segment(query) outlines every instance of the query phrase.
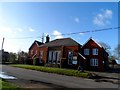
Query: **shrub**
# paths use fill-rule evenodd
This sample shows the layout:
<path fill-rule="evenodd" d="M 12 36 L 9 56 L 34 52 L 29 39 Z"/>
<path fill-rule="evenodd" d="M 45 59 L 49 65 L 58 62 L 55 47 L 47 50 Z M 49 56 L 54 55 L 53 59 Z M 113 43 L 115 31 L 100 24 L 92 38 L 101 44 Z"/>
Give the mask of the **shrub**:
<path fill-rule="evenodd" d="M 25 61 L 25 65 L 26 64 L 32 65 L 33 63 L 33 59 L 29 58 L 28 57 Z"/>
<path fill-rule="evenodd" d="M 39 62 L 39 58 L 34 58 L 33 61 L 33 65 L 39 65 L 40 63 Z"/>

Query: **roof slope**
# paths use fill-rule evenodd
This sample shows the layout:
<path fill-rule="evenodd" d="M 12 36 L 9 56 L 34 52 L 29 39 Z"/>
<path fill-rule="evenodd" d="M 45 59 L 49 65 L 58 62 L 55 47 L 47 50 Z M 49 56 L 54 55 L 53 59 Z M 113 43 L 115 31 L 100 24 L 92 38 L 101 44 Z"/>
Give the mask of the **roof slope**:
<path fill-rule="evenodd" d="M 108 53 L 103 46 L 104 45 L 102 45 L 97 42 L 91 37 L 81 48 L 82 48 L 90 42 L 88 41 L 91 41 L 92 40 L 96 45 L 104 50 L 107 55 L 110 55 Z"/>
<path fill-rule="evenodd" d="M 97 43 L 95 44 L 101 48 L 103 48 L 103 46 L 101 45 L 92 38 L 89 39 L 85 42 L 87 43 L 83 43 L 85 44 L 81 47 L 84 47 L 88 42 L 89 44 L 90 39 L 91 40 L 95 43 Z"/>
<path fill-rule="evenodd" d="M 61 46 L 75 46 L 80 45 L 80 44 L 76 42 L 76 41 L 70 38 L 64 38 L 60 39 L 56 39 L 47 43 L 46 43 L 42 45 L 40 45 L 40 47 L 47 46 L 48 47 Z"/>
<path fill-rule="evenodd" d="M 29 49 L 31 49 L 34 44 L 36 44 L 38 47 L 43 44 L 43 43 L 36 40 L 35 40 L 32 45 L 31 45 Z"/>

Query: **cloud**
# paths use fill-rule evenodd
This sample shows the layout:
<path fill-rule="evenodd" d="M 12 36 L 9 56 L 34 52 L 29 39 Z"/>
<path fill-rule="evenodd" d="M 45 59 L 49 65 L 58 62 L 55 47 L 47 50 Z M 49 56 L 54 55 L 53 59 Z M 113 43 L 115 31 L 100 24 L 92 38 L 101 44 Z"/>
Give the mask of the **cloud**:
<path fill-rule="evenodd" d="M 0 26 L 0 32 L 8 33 L 12 32 L 12 29 L 9 27 L 4 26 Z"/>
<path fill-rule="evenodd" d="M 85 33 L 80 33 L 78 34 L 83 35 Z"/>
<path fill-rule="evenodd" d="M 55 39 L 64 38 L 63 35 L 60 34 L 62 33 L 57 30 L 54 30 L 52 34 L 55 35 Z"/>
<path fill-rule="evenodd" d="M 77 17 L 74 19 L 76 23 L 79 23 L 80 21 L 78 17 Z"/>
<path fill-rule="evenodd" d="M 29 28 L 30 33 L 31 32 L 32 32 L 36 31 L 32 28 Z"/>
<path fill-rule="evenodd" d="M 107 10 L 102 10 L 102 12 L 98 14 L 94 17 L 93 22 L 95 25 L 102 26 L 109 24 L 110 24 L 110 21 L 112 18 L 113 13 L 112 10 L 105 9 Z"/>
<path fill-rule="evenodd" d="M 17 27 L 17 31 L 22 32 L 23 30 L 24 29 L 18 28 Z"/>

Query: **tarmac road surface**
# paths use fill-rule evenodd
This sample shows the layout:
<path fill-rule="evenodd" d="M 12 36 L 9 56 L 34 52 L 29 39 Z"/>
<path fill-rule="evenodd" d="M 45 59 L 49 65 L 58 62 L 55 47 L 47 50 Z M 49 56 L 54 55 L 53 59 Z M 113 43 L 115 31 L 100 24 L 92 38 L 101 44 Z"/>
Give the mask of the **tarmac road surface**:
<path fill-rule="evenodd" d="M 95 82 L 95 80 L 83 78 L 70 76 L 61 75 L 50 73 L 43 72 L 32 70 L 24 69 L 20 68 L 12 67 L 8 65 L 2 65 L 2 72 L 4 72 L 8 74 L 9 75 L 15 76 L 17 79 L 18 80 L 30 81 L 35 82 L 47 83 L 47 84 L 51 85 L 55 86 L 54 85 L 67 88 L 118 88 L 118 84 L 114 84 L 109 82 Z"/>

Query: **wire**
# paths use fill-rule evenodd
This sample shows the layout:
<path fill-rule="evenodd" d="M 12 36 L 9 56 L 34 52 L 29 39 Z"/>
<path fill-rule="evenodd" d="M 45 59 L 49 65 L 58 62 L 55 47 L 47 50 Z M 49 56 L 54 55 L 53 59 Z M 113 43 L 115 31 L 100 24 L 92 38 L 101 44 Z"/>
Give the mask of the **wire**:
<path fill-rule="evenodd" d="M 51 36 L 55 36 L 66 35 L 70 35 L 84 33 L 82 34 L 86 33 L 95 32 L 104 31 L 118 29 L 119 31 L 120 27 L 114 27 L 112 28 L 108 28 L 95 30 L 90 30 L 78 32 L 69 33 L 65 33 L 58 35 L 49 35 Z M 43 37 L 47 37 L 45 36 L 41 35 L 43 36 L 31 37 L 20 37 L 8 38 L 6 39 L 24 39 L 37 38 L 41 38 L 42 40 Z"/>

